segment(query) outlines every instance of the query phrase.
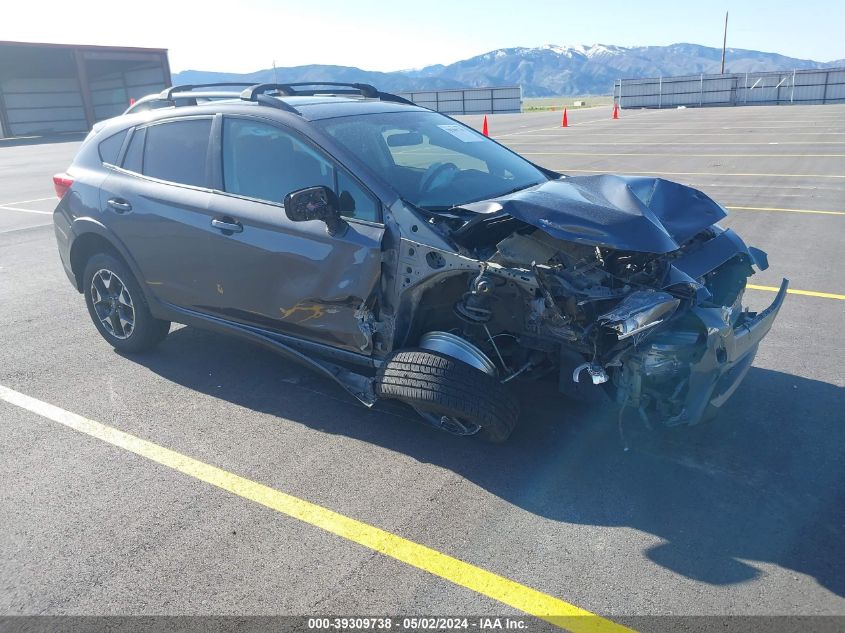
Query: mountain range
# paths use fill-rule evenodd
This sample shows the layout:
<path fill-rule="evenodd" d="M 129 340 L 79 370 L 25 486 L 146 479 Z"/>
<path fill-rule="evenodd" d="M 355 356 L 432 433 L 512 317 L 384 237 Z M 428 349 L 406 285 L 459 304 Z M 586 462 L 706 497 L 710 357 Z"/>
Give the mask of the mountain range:
<path fill-rule="evenodd" d="M 311 65 L 266 69 L 244 74 L 189 70 L 174 74 L 173 84 L 191 84 L 229 81 L 265 83 L 272 82 L 333 81 L 370 83 L 385 91 L 400 92 L 415 90 L 521 85 L 525 97 L 568 95 L 609 94 L 616 79 L 719 73 L 722 49 L 692 44 L 680 43 L 666 46 L 625 47 L 612 45 L 548 45 L 531 48 L 520 47 L 499 49 L 447 65 L 433 65 L 418 69 L 387 72 L 369 71 L 347 66 Z M 727 48 L 726 72 L 736 73 L 762 71 L 824 68 L 845 66 L 845 59 L 825 62 L 792 58 L 778 54 L 751 50 Z"/>

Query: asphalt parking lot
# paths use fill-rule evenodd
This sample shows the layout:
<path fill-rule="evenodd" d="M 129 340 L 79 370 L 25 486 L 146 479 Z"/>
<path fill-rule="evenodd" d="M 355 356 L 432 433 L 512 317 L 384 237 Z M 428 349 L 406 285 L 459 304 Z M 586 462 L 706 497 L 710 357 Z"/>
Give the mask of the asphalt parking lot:
<path fill-rule="evenodd" d="M 665 435 L 631 427 L 628 453 L 621 449 L 614 412 L 539 393 L 524 393 L 522 422 L 507 445 L 493 446 L 430 431 L 399 405 L 361 406 L 334 384 L 256 346 L 189 328 L 176 329 L 152 354 L 119 356 L 100 338 L 58 261 L 50 213 L 55 204 L 50 176 L 68 166 L 80 142 L 0 141 L 0 386 L 320 507 L 303 519 L 187 472 L 158 449 L 133 451 L 111 434 L 79 432 L 45 414 L 0 399 L 0 521 L 0 614 L 81 615 L 526 615 L 500 596 L 546 596 L 641 630 L 658 630 L 662 622 L 637 616 L 766 615 L 845 615 L 845 346 L 842 335 L 845 313 L 845 105 L 626 111 L 615 121 L 606 107 L 569 112 L 570 127 L 562 129 L 559 112 L 489 116 L 491 136 L 546 167 L 573 174 L 613 172 L 659 175 L 701 188 L 732 211 L 725 224 L 769 254 L 771 268 L 752 278 L 746 299 L 753 310 L 768 306 L 782 277 L 790 278 L 792 291 L 744 382 L 715 423 Z M 327 509 L 425 547 L 410 562 L 397 554 L 403 545 L 376 547 L 359 537 L 316 525 Z M 439 552 L 476 566 L 438 573 L 432 566 Z M 464 119 L 480 129 L 480 117 Z"/>

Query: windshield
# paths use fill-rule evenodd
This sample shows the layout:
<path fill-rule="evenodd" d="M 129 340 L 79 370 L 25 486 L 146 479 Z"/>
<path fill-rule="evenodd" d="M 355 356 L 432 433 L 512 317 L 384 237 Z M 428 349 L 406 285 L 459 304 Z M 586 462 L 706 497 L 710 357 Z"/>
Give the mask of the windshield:
<path fill-rule="evenodd" d="M 424 209 L 441 210 L 470 202 L 492 198 L 547 181 L 548 177 L 530 163 L 469 128 L 435 112 L 410 111 L 372 114 L 322 120 L 314 122 L 347 149 L 363 160 L 387 182 L 393 185 L 404 200 Z"/>

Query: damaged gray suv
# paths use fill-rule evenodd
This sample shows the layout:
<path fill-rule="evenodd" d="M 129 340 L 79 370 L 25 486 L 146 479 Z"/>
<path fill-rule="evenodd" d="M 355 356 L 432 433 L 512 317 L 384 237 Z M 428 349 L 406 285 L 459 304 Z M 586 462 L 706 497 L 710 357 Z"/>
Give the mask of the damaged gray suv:
<path fill-rule="evenodd" d="M 727 212 L 700 191 L 662 179 L 608 175 L 569 177 L 541 168 L 461 123 L 365 84 L 262 84 L 234 92 L 199 92 L 196 85 L 171 88 L 156 97 L 154 105 L 98 124 L 66 173 L 53 177 L 60 203 L 53 214 L 60 256 L 72 284 L 84 297 L 94 325 L 113 347 L 125 353 L 146 350 L 166 338 L 171 321 L 233 334 L 269 347 L 329 376 L 367 406 L 384 397 L 409 403 L 428 424 L 454 434 L 504 441 L 518 423 L 519 407 L 513 392 L 517 383 L 555 376 L 558 390 L 578 398 L 611 397 L 623 411 L 634 411 L 651 425 L 691 425 L 714 415 L 741 381 L 785 299 L 786 279 L 771 306 L 758 314 L 742 308 L 746 278 L 768 265 L 765 254 L 716 224 Z"/>

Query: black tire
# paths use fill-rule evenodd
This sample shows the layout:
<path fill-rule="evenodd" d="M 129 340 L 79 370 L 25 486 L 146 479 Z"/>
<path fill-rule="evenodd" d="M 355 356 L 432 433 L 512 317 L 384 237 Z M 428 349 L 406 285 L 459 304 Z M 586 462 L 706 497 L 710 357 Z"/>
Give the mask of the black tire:
<path fill-rule="evenodd" d="M 117 350 L 126 353 L 136 353 L 148 350 L 164 340 L 170 330 L 170 322 L 154 318 L 151 314 L 145 298 L 137 281 L 125 263 L 110 253 L 99 253 L 92 256 L 87 262 L 83 273 L 82 286 L 88 311 L 95 326 L 105 340 Z M 97 275 L 96 290 L 91 287 L 94 282 Z M 104 287 L 104 279 L 108 279 L 109 285 Z M 113 295 L 119 290 L 119 298 Z M 131 328 L 129 325 L 131 314 Z"/>
<path fill-rule="evenodd" d="M 455 417 L 481 427 L 479 434 L 486 441 L 500 443 L 508 439 L 516 424 L 519 414 L 518 403 L 507 387 L 491 376 L 459 360 L 427 350 L 414 349 L 395 352 L 378 370 L 375 383 L 375 391 L 379 397 L 404 401 L 422 411 Z"/>

